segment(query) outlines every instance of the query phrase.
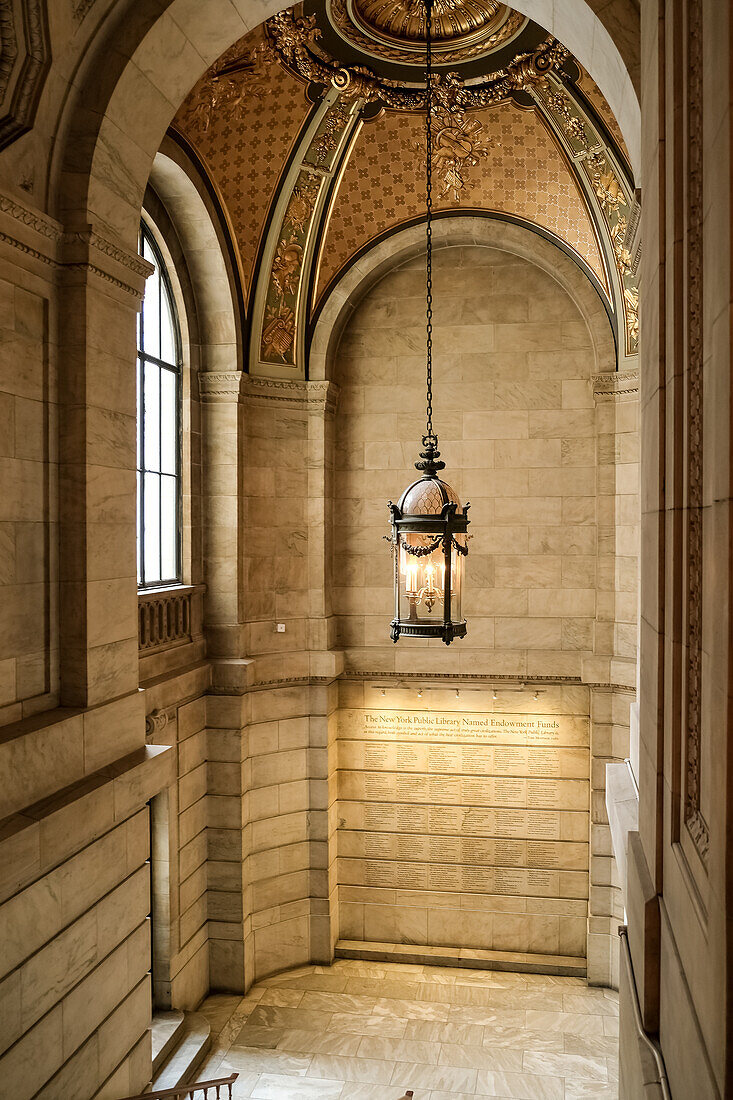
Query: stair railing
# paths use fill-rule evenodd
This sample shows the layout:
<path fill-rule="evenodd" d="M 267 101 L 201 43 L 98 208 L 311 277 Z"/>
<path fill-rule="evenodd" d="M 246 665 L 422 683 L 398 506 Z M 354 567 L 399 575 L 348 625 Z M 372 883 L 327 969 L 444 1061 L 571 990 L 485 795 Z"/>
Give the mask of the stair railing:
<path fill-rule="evenodd" d="M 196 1100 L 197 1094 L 203 1094 L 204 1100 L 231 1100 L 233 1083 L 238 1079 L 238 1073 L 233 1073 L 229 1077 L 187 1084 L 182 1084 L 170 1089 L 155 1090 L 132 1097 L 123 1098 L 125 1100 Z M 222 1091 L 225 1087 L 227 1091 Z"/>

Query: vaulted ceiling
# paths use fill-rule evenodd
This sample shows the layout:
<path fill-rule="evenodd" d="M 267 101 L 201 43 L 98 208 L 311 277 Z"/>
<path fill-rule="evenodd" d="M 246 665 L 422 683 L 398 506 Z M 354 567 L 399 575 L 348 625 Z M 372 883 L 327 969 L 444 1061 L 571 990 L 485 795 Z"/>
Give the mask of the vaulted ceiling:
<path fill-rule="evenodd" d="M 278 15 L 234 45 L 193 88 L 173 122 L 218 193 L 236 245 L 253 327 L 259 308 L 260 360 L 295 365 L 299 324 L 302 330 L 339 275 L 371 242 L 424 215 L 425 196 L 425 10 L 423 0 L 310 0 Z M 435 0 L 434 199 L 436 212 L 479 212 L 524 221 L 558 242 L 580 262 L 606 299 L 627 354 L 635 353 L 637 334 L 638 210 L 622 135 L 599 89 L 566 50 L 537 25 L 497 0 Z"/>

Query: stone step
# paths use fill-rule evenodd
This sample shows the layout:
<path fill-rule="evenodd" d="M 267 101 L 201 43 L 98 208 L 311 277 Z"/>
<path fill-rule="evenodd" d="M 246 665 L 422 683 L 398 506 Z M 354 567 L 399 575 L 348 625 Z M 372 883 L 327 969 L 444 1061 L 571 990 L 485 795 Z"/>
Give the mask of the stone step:
<path fill-rule="evenodd" d="M 586 958 L 556 955 L 497 951 L 488 950 L 344 940 L 338 940 L 335 946 L 335 957 L 366 960 L 372 962 L 397 962 L 417 965 L 446 966 L 470 969 L 482 969 L 509 972 L 546 974 L 561 976 L 586 977 Z"/>
<path fill-rule="evenodd" d="M 176 1032 L 178 1040 L 175 1046 L 171 1045 L 165 1059 L 153 1075 L 153 1090 L 171 1089 L 194 1080 L 196 1072 L 204 1059 L 210 1047 L 210 1024 L 201 1013 L 185 1013 L 182 1025 Z"/>
<path fill-rule="evenodd" d="M 153 1078 L 159 1072 L 171 1052 L 178 1044 L 182 1037 L 184 1026 L 184 1012 L 177 1010 L 154 1012 L 151 1027 L 151 1035 Z"/>

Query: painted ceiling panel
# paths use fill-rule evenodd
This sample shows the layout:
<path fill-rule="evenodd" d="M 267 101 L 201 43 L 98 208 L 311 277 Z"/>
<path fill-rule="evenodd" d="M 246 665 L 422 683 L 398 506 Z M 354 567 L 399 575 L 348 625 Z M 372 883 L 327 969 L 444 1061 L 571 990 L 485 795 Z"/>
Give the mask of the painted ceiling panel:
<path fill-rule="evenodd" d="M 219 192 L 230 220 L 241 258 L 246 291 L 250 288 L 259 241 L 278 180 L 309 109 L 304 84 L 281 66 L 255 53 L 263 33 L 258 29 L 235 44 L 227 55 L 252 57 L 251 70 L 238 84 L 238 94 L 218 98 L 212 106 L 208 73 L 192 90 L 174 119 L 174 125 L 188 140 L 202 159 Z"/>
<path fill-rule="evenodd" d="M 520 109 L 509 103 L 465 116 L 468 124 L 478 119 L 484 131 L 467 138 L 474 146 L 477 163 L 466 165 L 457 202 L 447 172 L 434 174 L 435 210 L 482 209 L 513 214 L 533 222 L 562 238 L 585 260 L 605 287 L 606 280 L 600 252 L 586 206 L 564 157 L 535 110 Z M 317 293 L 319 297 L 334 275 L 366 242 L 404 221 L 423 215 L 425 204 L 424 118 L 417 113 L 387 112 L 362 128 L 342 178 L 323 246 Z"/>

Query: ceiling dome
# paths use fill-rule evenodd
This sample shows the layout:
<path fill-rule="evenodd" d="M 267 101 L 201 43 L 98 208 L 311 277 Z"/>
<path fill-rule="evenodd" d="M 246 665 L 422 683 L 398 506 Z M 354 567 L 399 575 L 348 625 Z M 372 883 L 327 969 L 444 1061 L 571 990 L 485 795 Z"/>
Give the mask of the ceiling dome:
<path fill-rule="evenodd" d="M 353 0 L 352 13 L 361 24 L 363 29 L 374 36 L 404 45 L 414 43 L 424 48 L 426 37 L 426 0 Z M 476 34 L 487 35 L 499 30 L 509 17 L 510 9 L 496 0 L 435 0 L 433 7 L 433 35 L 435 43 L 456 43 Z"/>
<path fill-rule="evenodd" d="M 426 36 L 426 0 L 324 0 L 326 17 L 334 31 L 350 46 L 377 61 L 424 67 Z M 498 0 L 433 0 L 433 45 L 436 63 L 450 64 L 464 62 L 491 54 L 514 41 L 529 24 L 527 17 Z M 316 3 L 313 10 L 319 12 L 320 4 Z"/>

